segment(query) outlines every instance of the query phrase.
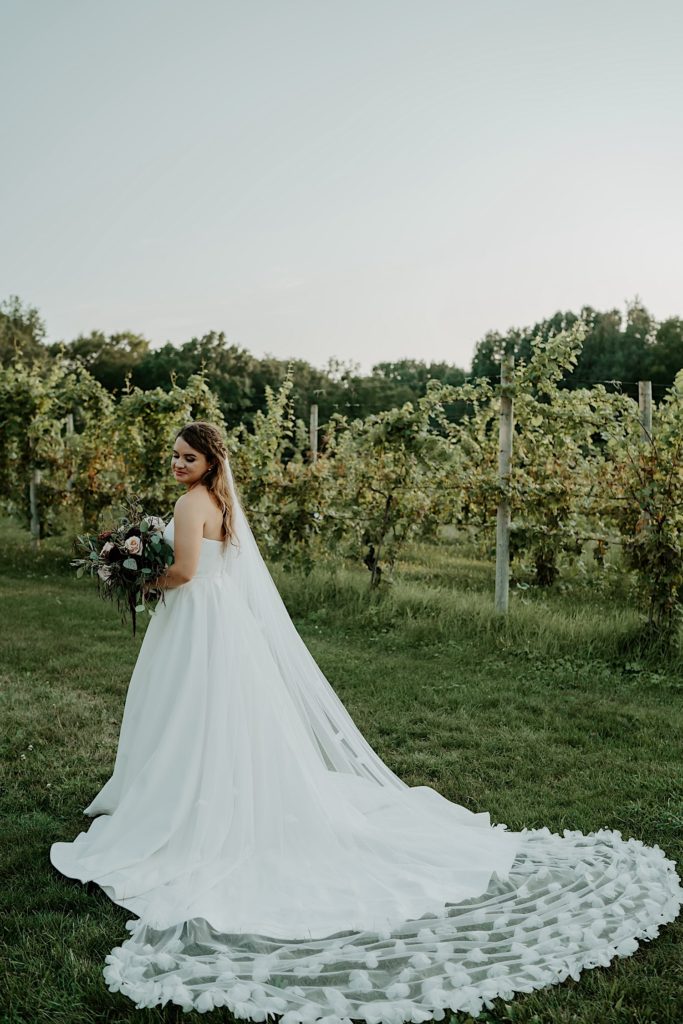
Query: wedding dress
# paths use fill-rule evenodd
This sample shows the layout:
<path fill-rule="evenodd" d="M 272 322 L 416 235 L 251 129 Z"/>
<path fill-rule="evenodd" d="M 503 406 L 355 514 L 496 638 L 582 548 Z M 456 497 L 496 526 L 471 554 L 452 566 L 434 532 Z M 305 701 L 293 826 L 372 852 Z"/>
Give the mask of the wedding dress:
<path fill-rule="evenodd" d="M 513 831 L 446 799 L 429 786 L 409 786 L 393 773 L 364 739 L 296 631 L 262 558 L 238 500 L 229 468 L 238 545 L 203 540 L 197 573 L 189 583 L 168 592 L 149 624 L 129 686 L 113 775 L 84 813 L 95 819 L 73 842 L 52 845 L 51 862 L 67 877 L 98 883 L 112 900 L 133 913 L 128 938 L 106 958 L 105 978 L 110 990 L 125 993 L 141 1008 L 172 1003 L 201 1012 L 225 1005 L 235 1017 L 260 1021 L 282 1014 L 283 1024 L 320 1021 L 336 1024 L 442 1020 L 448 1008 L 477 1015 L 495 999 L 548 986 L 634 951 L 680 913 L 683 891 L 675 866 L 660 848 L 603 828 L 588 834 L 565 829 L 562 836 L 544 828 Z M 172 520 L 164 535 L 173 542 Z"/>

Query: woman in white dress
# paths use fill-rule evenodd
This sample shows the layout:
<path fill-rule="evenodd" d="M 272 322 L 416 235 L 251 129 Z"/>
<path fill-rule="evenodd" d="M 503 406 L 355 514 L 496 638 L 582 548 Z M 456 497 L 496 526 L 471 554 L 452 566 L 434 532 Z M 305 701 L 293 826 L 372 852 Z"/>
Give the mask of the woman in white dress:
<path fill-rule="evenodd" d="M 236 491 L 224 440 L 217 427 L 196 421 L 179 431 L 172 454 L 173 473 L 186 488 L 164 533 L 175 550 L 175 563 L 160 582 L 168 591 L 148 627 L 129 686 L 113 775 L 84 813 L 95 818 L 87 832 L 51 847 L 51 862 L 69 878 L 97 882 L 110 898 L 137 916 L 126 925 L 131 935 L 106 958 L 105 977 L 110 990 L 126 993 L 140 1008 L 171 1003 L 202 1011 L 225 1005 L 236 1017 L 260 1021 L 283 1014 L 283 1024 L 441 1020 L 449 1008 L 477 1015 L 496 998 L 545 987 L 632 952 L 680 913 L 683 891 L 674 863 L 659 849 L 613 831 L 551 833 L 547 828 L 515 831 L 447 800 L 429 786 L 410 787 L 391 771 L 364 739 L 298 634 L 258 550 Z"/>

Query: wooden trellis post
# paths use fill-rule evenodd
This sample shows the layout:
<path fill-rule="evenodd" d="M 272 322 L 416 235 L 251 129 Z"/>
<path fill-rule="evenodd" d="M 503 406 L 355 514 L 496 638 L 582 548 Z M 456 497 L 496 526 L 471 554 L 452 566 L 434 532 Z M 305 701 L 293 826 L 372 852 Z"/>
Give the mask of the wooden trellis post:
<path fill-rule="evenodd" d="M 72 437 L 74 434 L 74 416 L 73 412 L 66 413 L 65 422 L 65 433 L 67 437 Z M 72 491 L 73 487 L 73 482 L 74 478 L 72 473 L 67 479 L 66 486 L 67 491 Z"/>
<path fill-rule="evenodd" d="M 37 546 L 40 541 L 41 528 L 38 501 L 38 487 L 41 481 L 41 470 L 37 468 L 33 468 L 29 482 L 29 501 L 30 523 L 30 533 Z"/>
<path fill-rule="evenodd" d="M 311 459 L 312 463 L 317 461 L 318 447 L 318 407 L 317 403 L 311 404 L 310 413 L 310 425 L 309 429 Z"/>
<path fill-rule="evenodd" d="M 498 481 L 501 486 L 507 487 L 510 479 L 513 427 L 513 404 L 514 354 L 504 354 L 501 364 L 501 391 L 499 425 L 499 452 Z M 495 612 L 507 615 L 509 598 L 509 546 L 511 513 L 510 500 L 505 496 L 501 496 L 497 510 L 496 551 Z"/>
<path fill-rule="evenodd" d="M 652 381 L 638 381 L 638 388 L 641 430 L 641 436 L 643 440 L 651 441 L 652 437 Z"/>
<path fill-rule="evenodd" d="M 647 443 L 652 444 L 652 385 L 651 381 L 638 381 L 639 414 L 641 429 L 641 439 Z M 643 524 L 649 527 L 651 522 L 651 517 L 650 512 L 644 508 L 641 511 Z"/>

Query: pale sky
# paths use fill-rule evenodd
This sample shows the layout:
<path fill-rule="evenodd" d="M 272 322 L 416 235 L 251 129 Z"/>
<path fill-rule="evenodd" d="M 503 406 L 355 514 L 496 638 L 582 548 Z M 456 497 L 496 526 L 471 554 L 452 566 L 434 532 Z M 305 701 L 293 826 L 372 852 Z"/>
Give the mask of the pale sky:
<path fill-rule="evenodd" d="M 257 356 L 300 357 L 322 367 L 330 357 L 356 361 L 366 373 L 374 362 L 410 357 L 469 365 L 475 343 L 488 330 L 524 326 L 562 309 L 623 307 L 637 295 L 657 318 L 683 314 L 683 3 L 672 0 L 145 0 L 0 0 L 2 151 L 0 162 L 0 301 L 14 294 L 41 311 L 51 342 L 95 330 L 141 332 L 156 345 L 218 330 Z"/>

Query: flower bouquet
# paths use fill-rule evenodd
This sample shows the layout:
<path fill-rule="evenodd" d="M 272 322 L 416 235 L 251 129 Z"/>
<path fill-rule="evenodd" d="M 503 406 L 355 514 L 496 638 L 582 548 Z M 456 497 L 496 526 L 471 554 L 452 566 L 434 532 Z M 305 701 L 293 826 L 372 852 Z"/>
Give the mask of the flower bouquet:
<path fill-rule="evenodd" d="M 152 615 L 149 605 L 164 597 L 163 589 L 154 589 L 154 582 L 174 561 L 173 549 L 163 538 L 164 521 L 160 517 L 144 513 L 140 502 L 134 497 L 123 502 L 123 515 L 113 528 L 95 535 L 82 535 L 77 538 L 75 546 L 85 554 L 71 561 L 71 565 L 77 569 L 76 575 L 80 578 L 86 572 L 97 577 L 99 593 L 105 599 L 116 600 L 124 620 L 130 614 L 134 636 L 136 632 L 136 614 L 146 610 Z"/>

